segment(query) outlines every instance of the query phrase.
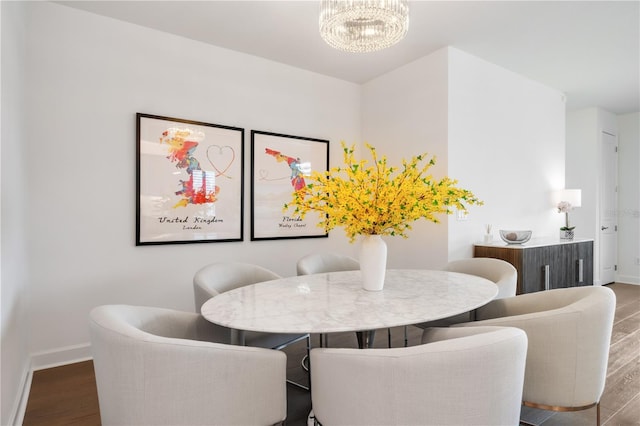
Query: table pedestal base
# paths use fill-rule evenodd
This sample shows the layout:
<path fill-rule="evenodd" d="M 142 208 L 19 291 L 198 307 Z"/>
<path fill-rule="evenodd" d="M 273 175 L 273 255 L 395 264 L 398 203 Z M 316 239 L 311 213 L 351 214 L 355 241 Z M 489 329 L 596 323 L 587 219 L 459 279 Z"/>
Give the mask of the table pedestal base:
<path fill-rule="evenodd" d="M 358 341 L 358 345 L 360 349 L 367 348 L 372 348 L 373 346 L 375 335 L 375 330 L 369 330 L 365 331 L 360 331 L 356 332 L 357 339 Z"/>

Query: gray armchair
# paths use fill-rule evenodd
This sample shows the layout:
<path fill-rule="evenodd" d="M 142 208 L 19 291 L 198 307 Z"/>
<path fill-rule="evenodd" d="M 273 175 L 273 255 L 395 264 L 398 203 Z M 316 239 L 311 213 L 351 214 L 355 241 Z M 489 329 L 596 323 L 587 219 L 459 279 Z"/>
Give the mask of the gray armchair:
<path fill-rule="evenodd" d="M 514 328 L 483 327 L 472 330 L 464 329 L 438 329 L 424 331 L 422 345 L 403 348 L 381 349 L 350 349 L 316 348 L 311 351 L 312 379 L 312 404 L 315 417 L 323 426 L 342 425 L 469 425 L 518 425 L 520 410 L 527 344 L 526 333 Z"/>
<path fill-rule="evenodd" d="M 330 272 L 344 271 L 359 270 L 360 266 L 357 260 L 349 256 L 332 253 L 315 253 L 303 257 L 298 260 L 296 265 L 297 269 L 297 275 L 307 275 L 319 273 Z"/>
<path fill-rule="evenodd" d="M 482 277 L 494 282 L 498 287 L 498 293 L 495 298 L 496 299 L 515 296 L 517 287 L 517 271 L 515 267 L 504 260 L 492 258 L 468 258 L 449 262 L 443 269 L 447 271 L 463 273 Z"/>
<path fill-rule="evenodd" d="M 496 284 L 498 288 L 498 293 L 494 299 L 498 299 L 508 297 L 512 297 L 516 295 L 517 278 L 517 271 L 514 266 L 503 260 L 492 258 L 469 258 L 449 262 L 442 270 L 473 275 L 488 279 Z M 475 312 L 467 312 L 451 317 L 426 323 L 416 324 L 416 326 L 424 329 L 430 327 L 444 327 L 459 323 L 466 322 L 474 319 Z"/>
<path fill-rule="evenodd" d="M 559 289 L 520 295 L 510 298 L 495 300 L 476 310 L 477 321 L 459 324 L 454 327 L 501 326 L 517 327 L 525 331 L 529 340 L 523 396 L 523 404 L 535 408 L 558 411 L 575 411 L 597 406 L 597 424 L 600 425 L 600 399 L 604 390 L 616 300 L 614 292 L 610 288 L 589 286 Z"/>
<path fill-rule="evenodd" d="M 281 278 L 279 275 L 263 267 L 249 263 L 232 262 L 228 263 L 215 263 L 205 266 L 196 272 L 193 279 L 195 306 L 197 312 L 201 314 L 201 307 L 208 300 L 223 292 L 248 285 Z M 281 349 L 299 341 L 306 340 L 307 354 L 311 346 L 310 334 L 267 333 L 250 331 L 244 331 L 244 345 L 272 349 Z M 232 329 L 219 325 L 210 323 L 217 342 L 231 343 Z M 308 391 L 306 386 L 289 380 L 289 382 Z"/>
<path fill-rule="evenodd" d="M 210 341 L 213 337 L 208 323 L 198 314 L 158 308 L 118 305 L 105 305 L 91 310 L 89 321 L 101 419 L 103 425 L 198 425 L 213 424 L 236 425 L 268 425 L 283 422 L 286 416 L 286 355 L 279 351 L 214 343 Z"/>

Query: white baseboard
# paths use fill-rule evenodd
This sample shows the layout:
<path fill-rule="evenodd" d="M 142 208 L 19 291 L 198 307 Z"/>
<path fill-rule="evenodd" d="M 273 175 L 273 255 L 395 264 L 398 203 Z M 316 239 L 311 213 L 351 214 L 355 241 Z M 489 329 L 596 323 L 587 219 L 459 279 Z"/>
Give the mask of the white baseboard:
<path fill-rule="evenodd" d="M 616 282 L 628 284 L 633 284 L 640 285 L 640 277 L 634 276 L 629 276 L 621 275 L 616 277 Z"/>
<path fill-rule="evenodd" d="M 22 425 L 23 423 L 25 413 L 32 380 L 32 371 L 30 362 L 28 362 L 22 374 L 20 389 L 18 389 L 18 396 L 10 415 L 9 420 L 9 425 Z"/>
<path fill-rule="evenodd" d="M 32 354 L 31 359 L 32 370 L 35 371 L 47 368 L 51 368 L 92 359 L 91 347 L 89 343 L 85 344 L 64 347 Z"/>
<path fill-rule="evenodd" d="M 22 425 L 28 401 L 34 371 L 75 363 L 92 359 L 91 349 L 90 344 L 81 344 L 42 352 L 31 355 L 24 372 L 19 391 L 20 396 L 17 400 L 9 420 L 9 425 Z"/>

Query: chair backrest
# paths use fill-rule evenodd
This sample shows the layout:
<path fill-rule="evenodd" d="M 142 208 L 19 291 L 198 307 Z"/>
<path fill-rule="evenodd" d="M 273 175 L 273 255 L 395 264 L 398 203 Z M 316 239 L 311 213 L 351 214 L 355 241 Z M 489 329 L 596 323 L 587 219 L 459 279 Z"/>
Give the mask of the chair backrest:
<path fill-rule="evenodd" d="M 355 259 L 349 256 L 331 253 L 318 253 L 316 254 L 310 254 L 299 259 L 296 266 L 297 268 L 297 275 L 306 275 L 318 273 L 333 272 L 357 270 L 360 268 L 359 262 Z"/>
<path fill-rule="evenodd" d="M 514 328 L 486 327 L 466 334 L 462 337 L 410 347 L 386 349 L 348 349 L 316 348 L 311 351 L 312 405 L 317 419 L 324 425 L 344 424 L 353 425 L 517 425 L 519 421 L 527 342 L 526 335 L 520 330 Z M 452 332 L 444 329 L 443 334 Z"/>
<path fill-rule="evenodd" d="M 478 321 L 459 325 L 464 326 L 493 325 L 518 327 L 526 332 L 529 340 L 523 400 L 535 404 L 560 407 L 580 407 L 599 402 L 604 390 L 616 300 L 614 292 L 609 287 L 587 286 L 552 290 L 525 294 L 493 301 L 477 310 L 476 317 Z"/>
<path fill-rule="evenodd" d="M 208 342 L 210 328 L 199 314 L 157 308 L 120 305 L 106 305 L 92 309 L 89 321 L 101 419 L 103 425 L 174 425 L 223 424 L 227 425 L 272 424 L 283 421 L 286 416 L 286 356 L 283 352 L 249 347 L 233 346 Z"/>
<path fill-rule="evenodd" d="M 479 276 L 492 281 L 498 286 L 498 293 L 495 298 L 497 299 L 507 297 L 511 297 L 516 295 L 517 281 L 517 271 L 515 267 L 504 260 L 492 258 L 469 258 L 449 262 L 444 268 L 444 270 Z"/>
<path fill-rule="evenodd" d="M 215 263 L 205 266 L 196 272 L 193 279 L 195 306 L 196 312 L 200 313 L 202 305 L 212 297 L 224 292 L 240 287 L 257 283 L 281 278 L 281 276 L 267 269 L 255 264 L 236 262 L 228 263 Z"/>

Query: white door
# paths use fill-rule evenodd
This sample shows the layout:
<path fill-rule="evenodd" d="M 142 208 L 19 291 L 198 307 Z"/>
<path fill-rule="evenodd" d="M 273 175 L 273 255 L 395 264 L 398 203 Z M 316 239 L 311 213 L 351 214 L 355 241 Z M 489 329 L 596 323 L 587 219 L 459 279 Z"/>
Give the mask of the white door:
<path fill-rule="evenodd" d="M 602 131 L 601 156 L 601 169 L 599 195 L 600 225 L 599 228 L 600 232 L 599 239 L 600 274 L 601 284 L 607 284 L 615 281 L 615 275 L 617 260 L 617 147 L 617 137 Z"/>

